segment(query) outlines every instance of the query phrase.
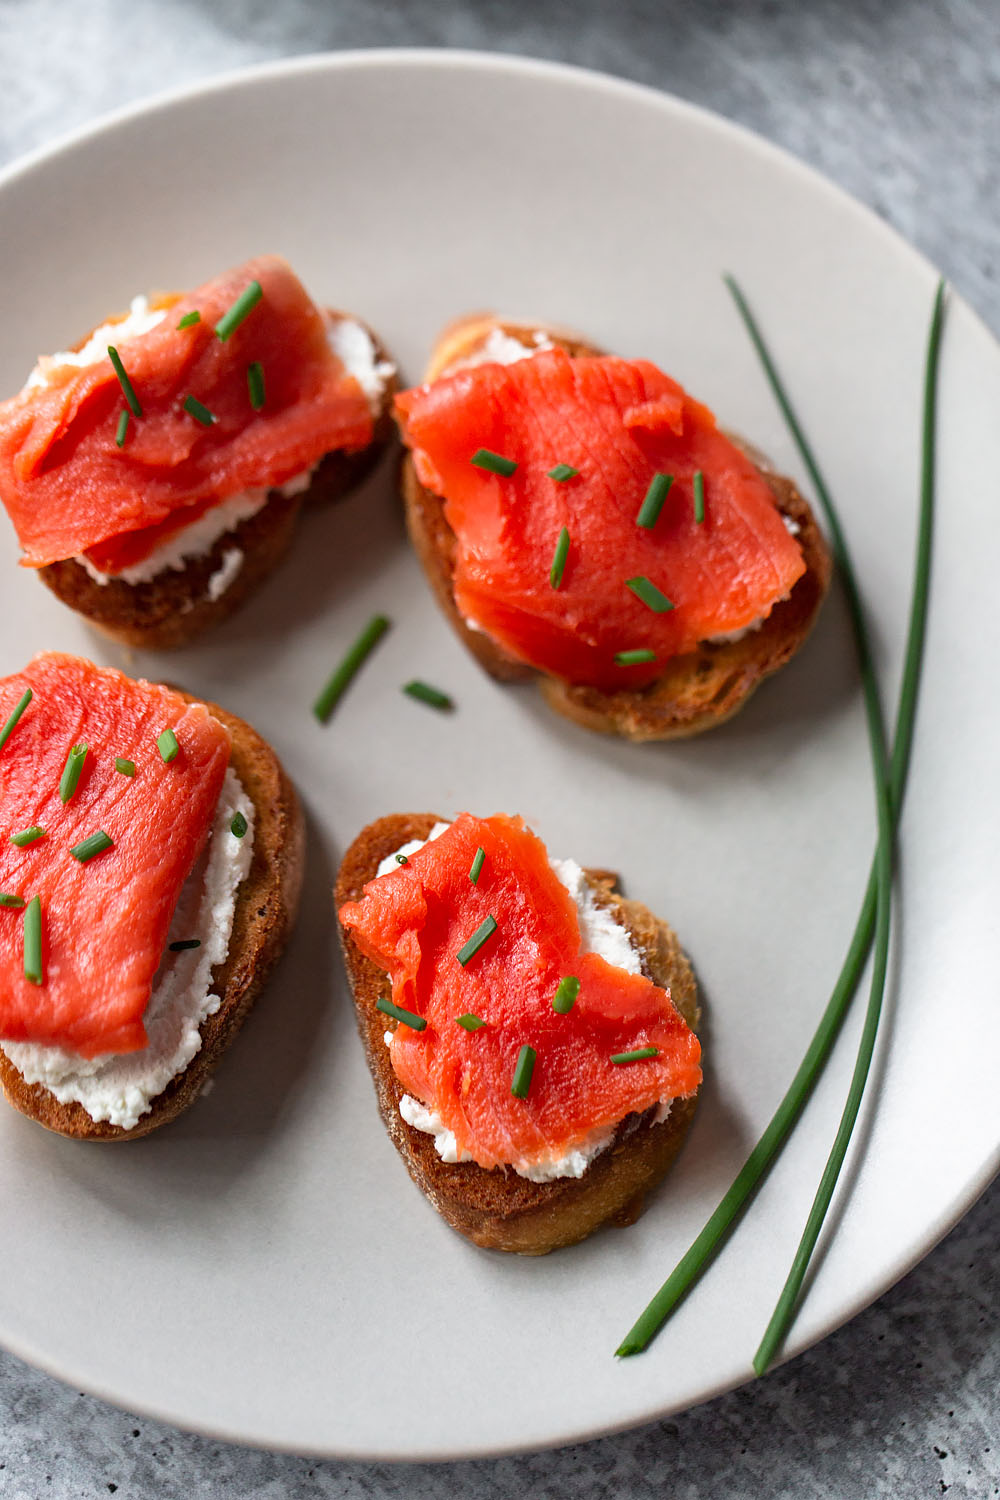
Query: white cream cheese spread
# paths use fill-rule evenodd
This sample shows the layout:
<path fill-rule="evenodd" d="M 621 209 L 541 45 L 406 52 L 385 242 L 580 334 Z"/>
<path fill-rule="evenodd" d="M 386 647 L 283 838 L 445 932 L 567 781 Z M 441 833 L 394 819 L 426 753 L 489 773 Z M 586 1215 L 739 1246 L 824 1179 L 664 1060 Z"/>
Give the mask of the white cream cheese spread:
<path fill-rule="evenodd" d="M 209 839 L 181 892 L 170 927 L 167 949 L 162 958 L 143 1020 L 149 1044 L 141 1051 L 85 1059 L 62 1048 L 7 1042 L 0 1046 L 28 1084 L 42 1083 L 60 1103 L 80 1103 L 94 1121 L 106 1121 L 126 1129 L 133 1128 L 172 1079 L 186 1068 L 201 1047 L 200 1025 L 219 1008 L 222 999 L 212 992 L 212 970 L 227 957 L 238 890 L 249 871 L 253 850 L 254 807 L 231 767 L 227 771 Z M 235 813 L 241 812 L 249 827 L 241 840 L 230 831 Z M 168 943 L 198 938 L 198 947 L 171 953 Z"/>
<path fill-rule="evenodd" d="M 328 334 L 328 340 L 333 351 L 360 386 L 369 403 L 373 416 L 378 416 L 386 386 L 395 374 L 395 366 L 391 361 L 380 359 L 374 341 L 366 327 L 352 319 L 345 318 L 332 322 Z"/>
<path fill-rule="evenodd" d="M 614 966 L 633 974 L 642 973 L 642 958 L 627 929 L 617 922 L 609 910 L 599 905 L 581 867 L 574 860 L 560 860 L 549 857 L 550 866 L 575 902 L 580 927 L 583 951 L 596 953 Z M 598 1154 L 612 1142 L 616 1126 L 592 1130 L 562 1156 L 510 1162 L 518 1175 L 534 1182 L 543 1182 L 565 1177 L 580 1178 Z M 447 1164 L 471 1159 L 468 1153 L 460 1152 L 455 1135 L 444 1123 L 439 1114 L 405 1093 L 399 1104 L 400 1116 L 412 1127 L 433 1136 L 436 1154 Z M 446 822 L 437 822 L 426 839 L 409 841 L 379 863 L 376 879 L 398 868 L 397 854 L 408 858 L 429 842 L 441 836 L 451 825 Z M 667 1117 L 672 1101 L 667 1100 L 660 1105 L 656 1119 L 657 1124 Z M 391 1048 L 393 1032 L 384 1033 L 385 1044 Z"/>

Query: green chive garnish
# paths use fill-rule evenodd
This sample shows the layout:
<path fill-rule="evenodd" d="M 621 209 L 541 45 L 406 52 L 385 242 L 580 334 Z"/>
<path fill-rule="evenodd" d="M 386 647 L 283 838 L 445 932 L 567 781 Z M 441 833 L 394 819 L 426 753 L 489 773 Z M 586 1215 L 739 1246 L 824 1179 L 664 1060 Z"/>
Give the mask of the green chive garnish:
<path fill-rule="evenodd" d="M 520 1049 L 511 1085 L 511 1094 L 520 1099 L 526 1098 L 529 1090 L 536 1058 L 536 1051 L 529 1045 L 525 1044 Z"/>
<path fill-rule="evenodd" d="M 24 898 L 13 894 L 5 893 L 0 893 L 0 906 L 12 908 L 22 908 L 25 904 Z"/>
<path fill-rule="evenodd" d="M 124 394 L 128 406 L 135 418 L 142 418 L 142 409 L 134 389 L 117 350 L 114 346 L 107 346 L 110 359 Z"/>
<path fill-rule="evenodd" d="M 626 580 L 626 586 L 649 608 L 656 613 L 663 613 L 674 608 L 672 601 L 654 584 L 646 577 L 641 575 Z"/>
<path fill-rule="evenodd" d="M 457 1024 L 463 1027 L 466 1031 L 473 1032 L 485 1027 L 486 1023 L 480 1018 L 471 1013 L 466 1013 L 455 1018 Z"/>
<path fill-rule="evenodd" d="M 238 839 L 242 839 L 246 834 L 248 830 L 248 823 L 246 818 L 241 811 L 237 810 L 233 817 L 230 825 L 230 829 L 233 835 Z"/>
<path fill-rule="evenodd" d="M 409 861 L 407 856 L 401 853 L 397 853 L 395 856 L 396 863 L 402 866 L 408 865 Z"/>
<path fill-rule="evenodd" d="M 85 863 L 96 856 L 113 847 L 113 841 L 105 831 L 99 830 L 71 848 L 70 853 L 81 863 Z"/>
<path fill-rule="evenodd" d="M 118 773 L 127 777 L 133 777 L 136 773 L 136 767 L 134 761 L 124 758 L 116 757 L 114 762 L 115 768 Z"/>
<path fill-rule="evenodd" d="M 828 1059 L 865 966 L 872 942 L 884 879 L 875 857 L 859 916 L 836 984 L 800 1066 L 773 1116 L 735 1180 L 685 1255 L 637 1320 L 616 1353 L 624 1357 L 644 1350 L 714 1259 L 783 1148 Z M 909 768 L 927 615 L 935 481 L 935 429 L 938 365 L 945 290 L 944 281 L 938 284 L 926 350 L 923 414 L 921 481 L 916 556 L 907 637 L 890 772 L 890 792 L 894 828 L 899 816 Z M 731 277 L 726 280 L 799 452 L 811 475 L 828 521 L 837 514 L 758 327 L 741 292 Z M 825 1213 L 845 1147 L 839 1134 L 813 1212 Z M 754 1362 L 760 1373 L 771 1352 L 762 1346 Z M 874 1043 L 874 1036 L 866 1025 L 862 1044 L 865 1051 Z M 887 933 L 878 932 L 879 951 L 887 946 Z M 837 553 L 842 541 L 838 525 L 833 534 Z M 854 1106 L 850 1097 L 841 1130 Z M 807 1230 L 808 1235 L 818 1234 L 818 1225 Z M 776 1349 L 785 1330 L 772 1345 Z"/>
<path fill-rule="evenodd" d="M 383 615 L 376 615 L 370 620 L 335 670 L 313 706 L 313 713 L 320 722 L 325 723 L 345 690 L 367 657 L 389 627 L 390 621 Z"/>
<path fill-rule="evenodd" d="M 575 1003 L 581 987 L 581 981 L 576 976 L 565 976 L 559 983 L 552 1001 L 552 1009 L 562 1015 L 569 1013 Z"/>
<path fill-rule="evenodd" d="M 482 870 L 485 858 L 485 852 L 482 846 L 478 847 L 469 872 L 469 879 L 474 885 L 477 884 Z"/>
<path fill-rule="evenodd" d="M 27 707 L 31 702 L 33 695 L 32 689 L 27 688 L 0 731 L 0 751 L 3 748 Z"/>
<path fill-rule="evenodd" d="M 518 466 L 517 462 L 482 447 L 471 457 L 471 463 L 475 466 L 501 476 L 508 477 L 514 474 Z"/>
<path fill-rule="evenodd" d="M 176 940 L 169 944 L 169 950 L 173 952 L 185 951 L 200 948 L 201 942 L 199 939 Z"/>
<path fill-rule="evenodd" d="M 255 411 L 261 410 L 265 402 L 265 388 L 263 366 L 258 360 L 248 365 L 247 374 L 247 382 L 250 404 Z"/>
<path fill-rule="evenodd" d="M 611 1055 L 610 1060 L 612 1064 L 621 1065 L 654 1057 L 659 1055 L 659 1048 L 651 1045 L 629 1051 Z"/>
<path fill-rule="evenodd" d="M 208 427 L 216 421 L 214 414 L 201 402 L 194 395 L 188 394 L 183 403 L 184 409 L 202 425 Z"/>
<path fill-rule="evenodd" d="M 168 727 L 161 732 L 156 741 L 159 752 L 164 763 L 170 763 L 176 758 L 179 752 L 179 745 L 173 730 Z"/>
<path fill-rule="evenodd" d="M 407 1025 L 415 1031 L 423 1031 L 427 1025 L 426 1019 L 401 1007 L 396 1006 L 388 999 L 381 997 L 376 1001 L 376 1008 L 383 1013 Z"/>
<path fill-rule="evenodd" d="M 614 658 L 616 664 L 624 666 L 656 661 L 656 654 L 654 650 L 647 648 L 636 648 L 617 652 Z"/>
<path fill-rule="evenodd" d="M 402 691 L 412 697 L 437 709 L 444 710 L 449 710 L 453 708 L 453 701 L 449 696 L 437 689 L 419 680 L 413 680 L 403 686 Z"/>
<path fill-rule="evenodd" d="M 59 788 L 60 799 L 65 804 L 71 799 L 77 788 L 82 769 L 88 753 L 88 746 L 82 742 L 71 748 L 62 773 Z"/>
<path fill-rule="evenodd" d="M 695 472 L 693 479 L 694 513 L 694 521 L 699 524 L 703 523 L 705 516 L 704 478 L 701 470 Z"/>
<path fill-rule="evenodd" d="M 46 830 L 39 826 L 33 825 L 11 836 L 10 841 L 18 847 L 27 847 L 45 836 Z"/>
<path fill-rule="evenodd" d="M 124 445 L 130 421 L 130 413 L 127 408 L 123 408 L 119 416 L 117 425 L 115 443 L 121 449 Z"/>
<path fill-rule="evenodd" d="M 258 281 L 252 280 L 215 326 L 215 332 L 220 341 L 227 341 L 261 299 L 263 295 L 263 289 Z"/>
<path fill-rule="evenodd" d="M 550 571 L 550 585 L 555 591 L 560 588 L 568 555 L 570 543 L 570 537 L 568 529 L 564 526 L 559 534 Z"/>
<path fill-rule="evenodd" d="M 43 981 L 42 952 L 42 919 L 40 898 L 36 896 L 28 903 L 23 920 L 23 963 L 25 979 L 36 985 L 41 985 Z"/>
<path fill-rule="evenodd" d="M 651 481 L 644 499 L 636 518 L 636 525 L 650 530 L 655 526 L 673 481 L 673 476 L 657 472 Z"/>
<path fill-rule="evenodd" d="M 571 466 L 564 463 L 560 463 L 548 472 L 547 476 L 557 482 L 564 482 L 578 474 L 579 470 Z"/>
<path fill-rule="evenodd" d="M 180 330 L 193 326 L 201 321 L 201 313 L 197 310 L 192 310 L 185 314 L 178 322 L 176 328 Z"/>
<path fill-rule="evenodd" d="M 481 924 L 472 936 L 457 953 L 458 961 L 464 968 L 480 949 L 496 931 L 498 925 L 492 913 Z"/>

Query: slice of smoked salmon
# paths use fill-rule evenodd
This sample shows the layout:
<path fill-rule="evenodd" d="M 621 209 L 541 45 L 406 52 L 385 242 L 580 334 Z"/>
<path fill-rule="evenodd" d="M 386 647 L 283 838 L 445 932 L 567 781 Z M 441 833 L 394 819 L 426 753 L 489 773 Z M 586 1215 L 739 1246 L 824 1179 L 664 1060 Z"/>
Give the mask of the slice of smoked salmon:
<path fill-rule="evenodd" d="M 391 1063 L 406 1092 L 437 1112 L 463 1151 L 485 1168 L 559 1158 L 591 1132 L 666 1100 L 693 1094 L 700 1082 L 700 1045 L 663 990 L 644 977 L 613 967 L 595 953 L 583 953 L 576 906 L 550 866 L 544 844 L 518 819 L 500 815 L 482 820 L 463 813 L 444 834 L 410 856 L 407 864 L 367 884 L 361 901 L 343 905 L 339 917 L 362 951 L 391 977 L 393 1003 L 427 1019 L 423 1032 L 400 1023 L 392 1037 Z M 534 1048 L 536 1059 L 527 1098 L 513 1097 L 510 1086 L 523 1045 Z M 582 981 L 577 1000 L 567 1015 L 555 1012 L 551 1002 L 561 979 L 571 974 Z M 497 929 L 464 967 L 456 957 L 463 945 L 491 914 Z M 612 1064 L 611 1056 L 648 1046 L 657 1047 L 657 1056 L 623 1065 Z M 456 1022 L 464 1013 L 478 1016 L 486 1025 L 470 1033 Z M 469 870 L 479 847 L 486 853 L 476 885 Z"/>
<path fill-rule="evenodd" d="M 229 758 L 229 734 L 203 705 L 189 705 L 175 692 L 72 657 L 49 653 L 36 657 L 23 672 L 0 681 L 0 726 L 29 687 L 34 696 L 0 752 L 0 892 L 29 900 L 40 897 L 43 933 L 43 984 L 37 985 L 24 978 L 23 909 L 0 905 L 0 1039 L 62 1046 L 85 1057 L 138 1050 L 146 1044 L 143 1018 L 178 896 L 210 829 Z M 82 742 L 89 748 L 76 791 L 64 805 L 59 783 L 70 748 Z M 114 846 L 83 864 L 69 851 L 99 829 L 111 836 Z M 156 743 L 165 728 L 173 728 L 180 752 L 167 764 Z M 23 848 L 10 843 L 11 835 L 34 825 L 45 829 L 45 836 Z M 134 777 L 116 771 L 115 757 L 135 762 Z"/>
<path fill-rule="evenodd" d="M 143 414 L 131 417 L 122 447 L 116 445 L 117 424 L 126 401 L 109 357 L 83 367 L 45 362 L 46 386 L 29 386 L 0 406 L 0 494 L 16 528 L 27 566 L 38 567 L 92 550 L 95 565 L 111 573 L 137 560 L 135 534 L 183 516 L 185 523 L 199 513 L 188 509 L 253 488 L 277 486 L 304 472 L 329 451 L 362 449 L 372 438 L 373 420 L 366 397 L 329 346 L 324 318 L 284 260 L 270 255 L 252 260 L 170 303 L 165 317 L 154 329 L 116 345 Z M 225 342 L 213 329 L 254 279 L 261 284 L 262 298 Z M 266 396 L 259 412 L 251 405 L 247 370 L 252 362 L 262 366 Z M 183 404 L 192 395 L 215 417 L 206 427 Z M 117 554 L 115 540 L 132 541 L 125 561 Z M 196 310 L 201 320 L 178 330 L 177 323 Z M 154 533 L 141 557 L 147 555 L 158 539 Z"/>
<path fill-rule="evenodd" d="M 396 405 L 421 483 L 444 499 L 444 514 L 457 538 L 452 586 L 458 610 L 517 658 L 575 684 L 634 689 L 656 678 L 666 661 L 713 637 L 743 630 L 764 619 L 805 571 L 801 550 L 784 525 L 770 490 L 753 463 L 718 429 L 713 414 L 651 363 L 608 357 L 571 357 L 557 348 L 506 365 L 490 363 L 463 370 L 397 396 Z M 647 530 L 636 520 L 655 475 L 673 478 L 657 521 Z M 511 475 L 492 473 L 470 462 L 481 448 L 517 463 Z M 563 528 L 570 538 L 561 583 L 554 589 L 549 575 Z M 658 613 L 627 584 L 647 579 L 661 597 Z M 653 655 L 637 664 L 616 662 L 617 654 L 639 650 Z M 696 519 L 695 474 L 703 483 L 704 519 Z M 559 464 L 579 471 L 561 483 L 548 475 Z"/>

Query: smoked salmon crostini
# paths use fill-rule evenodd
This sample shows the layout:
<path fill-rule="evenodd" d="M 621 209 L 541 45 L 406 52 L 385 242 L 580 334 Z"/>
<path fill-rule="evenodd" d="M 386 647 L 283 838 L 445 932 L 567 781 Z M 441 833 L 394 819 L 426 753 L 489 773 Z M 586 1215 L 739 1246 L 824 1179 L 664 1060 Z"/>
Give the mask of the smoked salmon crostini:
<path fill-rule="evenodd" d="M 34 568 L 57 596 L 111 636 L 127 644 L 153 648 L 178 647 L 231 613 L 273 569 L 287 548 L 304 501 L 341 496 L 367 473 L 390 435 L 395 368 L 376 336 L 357 317 L 318 308 L 287 264 L 277 256 L 263 256 L 219 276 L 189 293 L 136 297 L 128 313 L 108 320 L 73 349 L 40 359 L 20 392 L 0 405 L 0 494 L 23 548 L 22 566 Z"/>
<path fill-rule="evenodd" d="M 415 1182 L 451 1226 L 481 1247 L 538 1255 L 577 1242 L 606 1222 L 631 1223 L 675 1156 L 691 1123 L 701 1078 L 697 992 L 692 970 L 673 932 L 643 906 L 616 895 L 614 877 L 550 857 L 541 840 L 516 817 L 461 814 L 449 825 L 430 815 L 392 815 L 365 828 L 346 853 L 334 893 L 362 1041 L 385 1125 Z"/>
<path fill-rule="evenodd" d="M 478 315 L 455 323 L 440 338 L 421 386 L 398 394 L 394 412 L 409 453 L 403 467 L 403 491 L 409 534 L 444 611 L 472 654 L 499 680 L 535 679 L 552 707 L 583 725 L 639 741 L 690 736 L 719 724 L 738 710 L 761 681 L 786 663 L 807 637 L 829 584 L 830 552 L 809 507 L 790 480 L 772 472 L 759 453 L 718 429 L 713 414 L 649 361 L 609 357 L 577 337 L 542 327 Z"/>
<path fill-rule="evenodd" d="M 46 653 L 0 683 L 0 1083 L 13 1106 L 53 1131 L 82 1140 L 132 1140 L 173 1118 L 196 1099 L 241 1024 L 288 939 L 298 903 L 303 861 L 303 824 L 296 795 L 273 751 L 246 723 L 211 703 L 68 656 Z"/>

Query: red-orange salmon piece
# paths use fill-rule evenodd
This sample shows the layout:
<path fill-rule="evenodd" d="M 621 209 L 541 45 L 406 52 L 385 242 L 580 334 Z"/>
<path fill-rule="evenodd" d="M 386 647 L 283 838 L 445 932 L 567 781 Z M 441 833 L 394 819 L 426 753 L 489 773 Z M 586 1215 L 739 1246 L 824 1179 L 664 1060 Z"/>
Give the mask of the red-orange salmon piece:
<path fill-rule="evenodd" d="M 0 406 L 0 492 L 25 553 L 24 565 L 38 567 L 87 552 L 101 570 L 113 572 L 137 560 L 135 534 L 173 520 L 186 524 L 212 503 L 247 489 L 277 486 L 307 470 L 330 450 L 363 448 L 372 438 L 373 420 L 363 391 L 329 347 L 324 317 L 283 259 L 270 255 L 254 259 L 171 302 L 163 320 L 149 332 L 115 343 L 143 414 L 131 417 L 122 448 L 116 442 L 118 420 L 127 403 L 109 356 L 85 367 L 45 364 L 49 385 L 28 387 Z M 215 325 L 255 280 L 264 294 L 225 342 L 215 334 Z M 255 362 L 262 366 L 266 396 L 259 412 L 251 405 L 247 370 Z M 205 427 L 183 405 L 193 395 L 216 419 Z M 196 310 L 201 321 L 178 330 L 177 323 Z M 123 561 L 115 546 L 119 537 L 132 544 Z M 154 532 L 140 556 L 147 556 L 159 538 Z"/>
<path fill-rule="evenodd" d="M 439 1114 L 460 1147 L 484 1168 L 561 1157 L 593 1131 L 668 1099 L 690 1095 L 700 1085 L 700 1045 L 662 988 L 582 950 L 576 906 L 550 866 L 544 844 L 517 818 L 498 815 L 483 820 L 463 813 L 448 830 L 390 873 L 366 885 L 362 900 L 341 907 L 340 918 L 364 953 L 391 977 L 393 1003 L 427 1020 L 425 1031 L 399 1024 L 391 1044 L 392 1066 L 406 1091 Z M 527 1098 L 512 1096 L 511 1085 L 522 1045 L 534 1047 L 536 1059 Z M 561 978 L 571 975 L 582 981 L 578 997 L 568 1014 L 557 1014 L 551 1003 Z M 491 914 L 498 928 L 464 967 L 456 954 Z M 617 1066 L 611 1056 L 651 1045 L 659 1049 L 656 1057 Z M 487 1024 L 468 1032 L 455 1019 L 468 1012 Z M 486 853 L 476 885 L 468 876 L 479 847 Z"/>
<path fill-rule="evenodd" d="M 180 891 L 210 830 L 229 758 L 229 734 L 203 705 L 189 705 L 175 692 L 72 657 L 47 652 L 36 657 L 22 673 L 0 680 L 0 727 L 29 687 L 34 695 L 0 752 L 0 893 L 41 900 L 44 980 L 39 986 L 24 977 L 23 910 L 0 905 L 0 1039 L 62 1046 L 85 1057 L 140 1050 L 147 1042 L 143 1019 Z M 81 742 L 89 748 L 75 793 L 63 804 L 59 784 L 70 749 Z M 112 838 L 113 847 L 82 864 L 69 851 L 101 829 Z M 174 730 L 180 752 L 167 764 L 156 743 L 166 727 Z M 22 848 L 10 843 L 10 836 L 34 825 L 45 829 L 45 837 Z M 132 778 L 116 771 L 115 757 L 135 762 Z"/>
<path fill-rule="evenodd" d="M 422 484 L 444 498 L 444 514 L 457 538 L 453 585 L 457 609 L 517 658 L 578 685 L 636 688 L 656 678 L 666 661 L 705 640 L 755 625 L 788 593 L 805 569 L 801 550 L 783 523 L 770 491 L 754 464 L 718 429 L 713 414 L 650 362 L 609 357 L 573 357 L 554 349 L 505 365 L 487 362 L 400 394 L 395 400 Z M 650 484 L 659 472 L 673 478 L 657 522 L 647 530 L 636 522 Z M 671 606 L 656 612 L 626 585 L 631 578 L 648 579 Z M 470 462 L 482 448 L 518 464 L 510 476 L 486 471 Z M 549 575 L 563 527 L 570 535 L 561 586 L 553 588 Z M 653 659 L 633 666 L 615 662 L 618 652 L 652 651 Z M 704 487 L 704 519 L 697 521 L 693 481 L 700 470 Z M 580 471 L 562 483 L 548 476 L 559 463 Z"/>

